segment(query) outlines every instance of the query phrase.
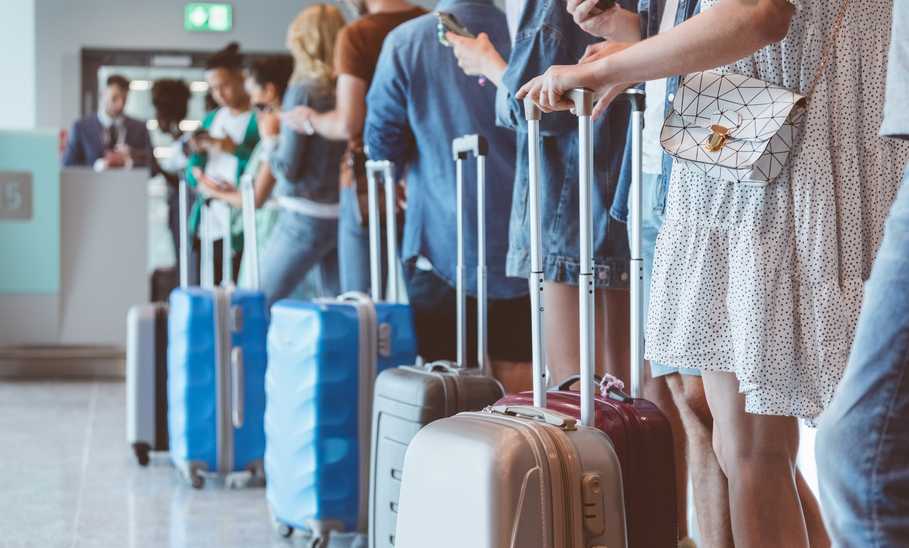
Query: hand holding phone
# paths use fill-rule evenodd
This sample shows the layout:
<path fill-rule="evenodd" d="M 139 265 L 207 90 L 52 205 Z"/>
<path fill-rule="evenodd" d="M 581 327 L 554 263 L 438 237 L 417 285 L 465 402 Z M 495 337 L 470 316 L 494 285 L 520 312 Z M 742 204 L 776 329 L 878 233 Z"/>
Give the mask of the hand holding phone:
<path fill-rule="evenodd" d="M 454 15 L 446 12 L 436 12 L 435 14 L 438 20 L 437 29 L 438 40 L 444 47 L 451 47 L 451 45 L 445 37 L 446 33 L 450 32 L 457 35 L 469 38 L 475 38 L 476 36 L 460 23 Z"/>

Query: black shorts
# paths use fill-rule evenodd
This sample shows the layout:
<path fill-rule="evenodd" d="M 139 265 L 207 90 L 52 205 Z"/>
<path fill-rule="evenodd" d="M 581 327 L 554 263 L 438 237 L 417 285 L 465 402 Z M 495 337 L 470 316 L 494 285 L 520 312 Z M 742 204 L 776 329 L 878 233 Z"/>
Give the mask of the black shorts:
<path fill-rule="evenodd" d="M 425 361 L 456 360 L 456 290 L 434 272 L 419 269 L 412 265 L 405 265 L 405 276 L 409 299 L 414 317 L 419 353 Z M 529 296 L 512 299 L 490 299 L 488 303 L 488 341 L 490 358 L 494 360 L 522 362 L 531 362 L 531 329 Z M 467 325 L 469 366 L 476 366 L 476 332 L 477 328 L 476 299 L 468 296 L 467 303 Z"/>

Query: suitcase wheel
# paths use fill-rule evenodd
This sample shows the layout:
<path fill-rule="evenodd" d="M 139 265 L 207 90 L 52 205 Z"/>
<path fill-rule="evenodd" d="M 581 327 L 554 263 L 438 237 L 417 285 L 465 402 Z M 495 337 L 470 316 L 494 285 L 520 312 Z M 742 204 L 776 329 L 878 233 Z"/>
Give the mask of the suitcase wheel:
<path fill-rule="evenodd" d="M 294 533 L 294 528 L 289 525 L 276 521 L 274 522 L 275 528 L 278 535 L 284 538 L 290 538 Z"/>
<path fill-rule="evenodd" d="M 325 537 L 316 537 L 312 539 L 309 548 L 326 548 L 328 545 L 328 539 Z"/>
<path fill-rule="evenodd" d="M 151 448 L 149 444 L 144 443 L 140 443 L 142 442 L 133 444 L 133 450 L 136 458 L 139 465 L 144 467 L 148 465 L 150 461 L 149 453 Z"/>
<path fill-rule="evenodd" d="M 190 478 L 190 483 L 193 489 L 201 489 L 204 487 L 205 481 L 204 477 L 198 474 L 192 474 Z"/>

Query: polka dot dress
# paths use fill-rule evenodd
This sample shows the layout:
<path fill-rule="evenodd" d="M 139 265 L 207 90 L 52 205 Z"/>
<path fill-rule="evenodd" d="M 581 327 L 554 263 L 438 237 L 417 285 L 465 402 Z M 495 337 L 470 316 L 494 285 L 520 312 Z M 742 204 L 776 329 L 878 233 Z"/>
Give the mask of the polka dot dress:
<path fill-rule="evenodd" d="M 748 412 L 802 417 L 812 422 L 826 407 L 845 368 L 862 299 L 862 289 L 882 237 L 884 221 L 909 158 L 909 143 L 880 138 L 891 20 L 892 0 L 852 0 L 828 65 L 809 104 L 801 141 L 795 145 L 787 172 L 765 187 L 726 183 L 676 165 L 671 178 L 665 222 L 657 240 L 647 335 L 647 357 L 661 363 L 737 374 Z M 796 12 L 788 37 L 721 71 L 741 73 L 806 93 L 821 62 L 823 45 L 832 28 L 842 0 L 795 0 Z M 720 0 L 703 0 L 706 9 Z"/>

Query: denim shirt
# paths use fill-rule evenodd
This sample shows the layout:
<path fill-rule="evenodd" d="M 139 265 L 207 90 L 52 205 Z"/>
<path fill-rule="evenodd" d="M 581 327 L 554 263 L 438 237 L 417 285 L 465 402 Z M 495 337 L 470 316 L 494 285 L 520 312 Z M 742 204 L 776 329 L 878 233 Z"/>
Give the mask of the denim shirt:
<path fill-rule="evenodd" d="M 453 286 L 456 278 L 456 172 L 451 150 L 452 140 L 466 134 L 481 134 L 488 140 L 486 208 L 488 297 L 500 299 L 522 296 L 529 292 L 526 280 L 506 277 L 505 270 L 515 159 L 514 133 L 495 126 L 495 87 L 490 84 L 481 85 L 476 77 L 465 76 L 451 50 L 438 42 L 436 15 L 428 14 L 404 23 L 392 31 L 385 40 L 368 96 L 364 138 L 370 158 L 392 160 L 396 165 L 397 173 L 406 175 L 408 201 L 401 258 L 407 261 L 422 255 L 429 259 L 437 273 Z M 509 52 L 510 46 L 505 15 L 489 0 L 442 0 L 436 9 L 452 13 L 473 33 L 486 32 L 499 51 Z M 476 295 L 476 165 L 472 158 L 464 164 L 466 285 L 468 293 Z"/>
<path fill-rule="evenodd" d="M 275 195 L 304 198 L 318 203 L 333 204 L 338 202 L 339 168 L 346 146 L 345 142 L 331 141 L 316 135 L 308 135 L 296 132 L 285 124 L 282 125 L 279 143 L 271 158 L 271 167 L 276 180 Z M 300 105 L 309 106 L 318 111 L 331 111 L 334 107 L 334 90 L 314 83 L 305 82 L 290 85 L 285 92 L 282 109 L 286 111 Z"/>
<path fill-rule="evenodd" d="M 517 131 L 518 157 L 514 199 L 516 204 L 512 217 L 512 247 L 509 257 L 509 273 L 525 274 L 529 267 L 529 248 L 526 207 L 528 179 L 526 122 L 521 104 L 513 96 L 523 84 L 543 73 L 552 65 L 573 65 L 582 57 L 587 47 L 601 40 L 579 29 L 567 11 L 563 0 L 527 0 L 520 18 L 511 55 L 497 97 L 497 123 Z M 578 173 L 578 124 L 575 116 L 567 112 L 543 114 L 540 124 L 542 140 L 540 166 L 543 185 L 541 203 L 544 271 L 548 280 L 574 284 L 579 264 L 577 187 Z M 609 287 L 627 285 L 627 238 L 623 225 L 611 221 L 607 212 L 612 201 L 625 147 L 629 111 L 627 103 L 618 100 L 593 124 L 595 186 L 592 205 L 594 216 L 594 257 L 597 283 Z M 623 7 L 634 9 L 635 0 L 621 0 Z"/>
<path fill-rule="evenodd" d="M 616 219 L 625 223 L 628 216 L 628 200 L 631 182 L 631 142 L 629 125 L 629 133 L 628 144 L 625 151 L 618 188 L 609 213 Z M 642 38 L 646 39 L 658 34 L 661 24 L 661 17 L 665 7 L 665 0 L 639 0 L 638 9 L 642 22 Z M 660 211 L 664 210 L 673 161 L 672 157 L 664 152 L 662 160 L 662 168 L 658 183 L 660 186 L 654 207 Z M 679 25 L 699 12 L 699 0 L 680 0 L 675 24 Z M 664 114 L 668 115 L 672 107 L 672 102 L 678 89 L 681 79 L 680 75 L 667 79 L 667 90 Z"/>

